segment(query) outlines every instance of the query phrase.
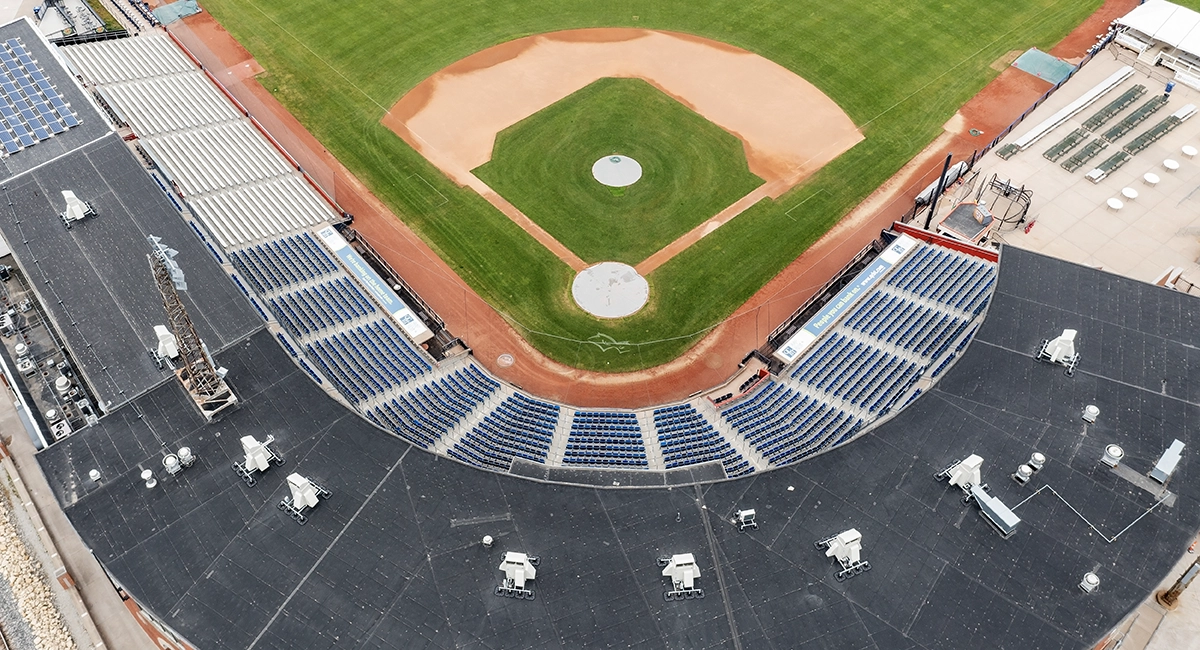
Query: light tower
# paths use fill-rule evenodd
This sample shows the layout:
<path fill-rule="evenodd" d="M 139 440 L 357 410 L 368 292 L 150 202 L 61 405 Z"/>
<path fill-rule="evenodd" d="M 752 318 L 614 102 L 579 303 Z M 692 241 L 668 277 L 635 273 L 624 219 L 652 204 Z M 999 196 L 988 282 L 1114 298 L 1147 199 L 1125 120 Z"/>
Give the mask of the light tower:
<path fill-rule="evenodd" d="M 157 286 L 162 296 L 170 330 L 174 334 L 178 351 L 178 361 L 175 373 L 206 419 L 211 421 L 220 413 L 237 403 L 237 399 L 214 366 L 190 319 L 177 293 L 188 288 L 182 271 L 173 259 L 178 252 L 160 243 L 161 239 L 152 235 L 147 237 L 153 249 L 148 256 Z"/>

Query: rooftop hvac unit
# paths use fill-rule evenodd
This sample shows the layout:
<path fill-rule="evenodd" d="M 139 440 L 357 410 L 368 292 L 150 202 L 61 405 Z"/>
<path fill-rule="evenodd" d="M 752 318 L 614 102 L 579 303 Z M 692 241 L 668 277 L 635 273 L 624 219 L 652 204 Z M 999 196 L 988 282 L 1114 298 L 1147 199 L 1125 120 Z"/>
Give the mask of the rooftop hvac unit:
<path fill-rule="evenodd" d="M 287 476 L 287 482 L 290 494 L 282 499 L 278 505 L 279 509 L 288 513 L 291 518 L 303 526 L 307 521 L 307 517 L 303 512 L 316 507 L 322 499 L 329 499 L 333 493 L 328 489 L 297 473 L 293 473 Z"/>
<path fill-rule="evenodd" d="M 266 440 L 260 443 L 252 436 L 244 436 L 240 439 L 244 454 L 244 462 L 233 461 L 232 466 L 234 470 L 246 483 L 250 488 L 257 484 L 253 475 L 258 472 L 265 472 L 272 464 L 279 465 L 284 464 L 284 458 L 275 451 L 271 446 L 275 440 L 273 436 L 268 435 Z"/>
<path fill-rule="evenodd" d="M 842 568 L 835 576 L 836 580 L 840 582 L 871 569 L 870 563 L 861 559 L 862 535 L 853 528 L 815 543 L 816 549 L 826 549 L 825 553 L 826 557 L 835 557 Z"/>
<path fill-rule="evenodd" d="M 671 578 L 671 587 L 663 594 L 666 601 L 702 598 L 704 597 L 703 589 L 695 586 L 695 582 L 701 575 L 692 553 L 684 553 L 658 559 L 658 564 L 663 567 L 662 576 Z"/>
<path fill-rule="evenodd" d="M 1066 367 L 1065 374 L 1072 376 L 1080 358 L 1080 354 L 1075 351 L 1075 340 L 1078 330 L 1064 329 L 1060 336 L 1052 340 L 1044 340 L 1035 358 L 1039 361 L 1062 365 Z"/>
<path fill-rule="evenodd" d="M 1156 465 L 1150 473 L 1150 477 L 1160 483 L 1165 484 L 1172 474 L 1181 458 L 1182 451 L 1186 445 L 1176 438 L 1160 458 Z"/>
<path fill-rule="evenodd" d="M 506 552 L 505 557 L 498 569 L 506 573 L 502 584 L 496 587 L 495 592 L 499 596 L 521 599 L 533 600 L 535 596 L 534 592 L 526 587 L 527 581 L 536 579 L 537 567 L 540 562 L 538 557 L 516 552 Z"/>
<path fill-rule="evenodd" d="M 61 192 L 67 207 L 64 212 L 60 213 L 60 217 L 68 230 L 74 222 L 79 221 L 89 216 L 93 216 L 96 214 L 90 204 L 77 198 L 72 191 L 66 190 Z"/>

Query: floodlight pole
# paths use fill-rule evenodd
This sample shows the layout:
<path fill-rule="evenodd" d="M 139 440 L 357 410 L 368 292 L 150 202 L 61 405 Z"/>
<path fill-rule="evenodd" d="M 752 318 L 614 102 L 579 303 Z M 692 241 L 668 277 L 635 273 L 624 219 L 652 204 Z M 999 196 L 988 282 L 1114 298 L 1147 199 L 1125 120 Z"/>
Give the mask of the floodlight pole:
<path fill-rule="evenodd" d="M 935 213 L 939 198 L 945 188 L 944 187 L 946 178 L 953 154 L 948 154 L 944 162 L 943 168 L 938 180 L 935 192 L 931 198 L 930 209 L 925 222 L 924 229 L 929 230 L 932 219 Z"/>

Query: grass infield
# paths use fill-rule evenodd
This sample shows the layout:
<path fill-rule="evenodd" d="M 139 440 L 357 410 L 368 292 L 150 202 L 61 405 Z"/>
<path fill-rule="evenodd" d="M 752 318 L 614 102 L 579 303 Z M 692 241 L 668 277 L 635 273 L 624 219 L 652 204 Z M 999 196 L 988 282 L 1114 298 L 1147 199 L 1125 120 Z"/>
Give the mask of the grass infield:
<path fill-rule="evenodd" d="M 955 111 L 998 73 L 988 65 L 1010 50 L 1034 46 L 1047 50 L 1100 5 L 1100 0 L 1019 0 L 948 4 L 942 0 L 816 2 L 809 0 L 756 0 L 577 2 L 573 0 L 351 0 L 208 0 L 203 4 L 268 71 L 262 82 L 314 135 L 541 351 L 567 364 L 596 370 L 625 371 L 658 365 L 678 356 L 729 314 L 937 136 Z M 762 201 L 650 274 L 651 298 L 643 312 L 617 322 L 598 321 L 575 307 L 569 296 L 571 269 L 473 192 L 456 186 L 379 122 L 383 115 L 409 89 L 438 70 L 474 52 L 516 38 L 549 31 L 601 26 L 650 28 L 690 33 L 750 50 L 799 74 L 834 99 L 862 130 L 867 138 L 777 201 Z M 597 345 L 596 341 L 630 342 L 628 346 Z"/>
<path fill-rule="evenodd" d="M 587 262 L 616 261 L 634 265 L 717 213 L 764 182 L 749 172 L 741 141 L 641 79 L 601 79 L 498 134 L 491 161 L 473 172 L 558 240 Z M 638 182 L 620 190 L 602 185 L 592 176 L 591 167 L 601 157 L 616 153 L 629 156 L 640 163 L 644 174 Z"/>

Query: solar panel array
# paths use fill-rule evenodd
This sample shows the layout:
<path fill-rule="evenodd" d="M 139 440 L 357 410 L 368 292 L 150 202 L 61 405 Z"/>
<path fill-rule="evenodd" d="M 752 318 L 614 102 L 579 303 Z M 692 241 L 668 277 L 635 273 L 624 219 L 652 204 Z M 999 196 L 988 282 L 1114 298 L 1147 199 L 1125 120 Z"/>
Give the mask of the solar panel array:
<path fill-rule="evenodd" d="M 69 129 L 80 124 L 79 120 L 30 55 L 19 39 L 11 38 L 4 41 L 0 51 L 0 97 L 0 144 L 8 156 Z"/>

